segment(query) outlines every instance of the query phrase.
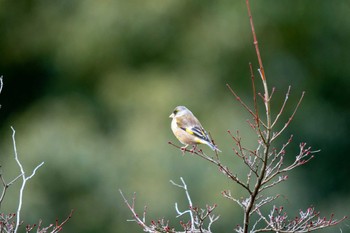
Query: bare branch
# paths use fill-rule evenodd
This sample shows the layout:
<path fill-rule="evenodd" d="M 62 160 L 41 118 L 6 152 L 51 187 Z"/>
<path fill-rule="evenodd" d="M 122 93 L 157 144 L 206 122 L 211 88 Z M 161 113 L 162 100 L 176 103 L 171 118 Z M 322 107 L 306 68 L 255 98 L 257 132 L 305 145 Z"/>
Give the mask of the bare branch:
<path fill-rule="evenodd" d="M 244 210 L 245 208 L 245 206 L 243 206 L 242 202 L 232 196 L 230 191 L 228 190 L 226 190 L 222 192 L 222 195 L 226 198 L 235 202 Z"/>
<path fill-rule="evenodd" d="M 195 226 L 193 214 L 191 210 L 193 207 L 192 201 L 189 194 L 186 183 L 185 182 L 181 176 L 180 179 L 182 183 L 182 185 L 180 185 L 171 180 L 170 181 L 172 184 L 185 190 L 186 196 L 189 204 L 190 210 L 189 210 L 182 212 L 179 211 L 177 205 L 177 203 L 175 203 L 175 208 L 178 214 L 177 218 L 178 217 L 181 216 L 186 213 L 189 213 L 191 221 L 191 231 L 193 231 Z"/>
<path fill-rule="evenodd" d="M 119 191 L 125 203 L 131 212 L 133 216 L 134 220 L 129 220 L 131 221 L 135 221 L 143 228 L 145 232 L 156 232 L 154 231 L 146 225 L 145 221 L 140 219 L 138 215 L 135 211 L 134 207 L 136 194 L 134 193 L 132 201 L 132 204 L 129 203 L 120 189 L 119 190 Z"/>
<path fill-rule="evenodd" d="M 60 223 L 59 222 L 57 218 L 55 224 L 50 224 L 50 225 L 46 227 L 42 227 L 42 220 L 39 221 L 38 226 L 36 224 L 32 225 L 27 225 L 26 228 L 26 233 L 28 233 L 35 229 L 36 225 L 37 227 L 36 233 L 47 233 L 50 229 L 50 233 L 56 233 L 60 232 L 63 228 L 63 227 L 72 217 L 74 210 L 71 210 L 70 214 L 66 217 L 67 218 Z"/>
<path fill-rule="evenodd" d="M 58 219 L 56 219 L 56 223 L 55 228 L 50 232 L 53 233 L 59 232 L 63 229 L 63 225 L 65 225 L 71 218 L 73 214 L 74 210 L 75 209 L 73 209 L 65 220 L 60 223 L 59 223 Z"/>
<path fill-rule="evenodd" d="M 3 188 L 0 198 L 0 208 L 1 210 L 1 205 L 6 193 L 7 189 L 17 180 L 23 175 L 21 174 L 16 177 L 11 181 L 9 183 L 5 183 L 7 182 L 5 181 L 3 176 L 1 172 L 0 173 L 0 179 L 3 186 Z"/>
<path fill-rule="evenodd" d="M 234 181 L 240 185 L 250 193 L 251 193 L 251 191 L 247 185 L 240 180 L 237 176 L 232 174 L 232 173 L 227 166 L 224 166 L 218 159 L 218 157 L 217 156 L 215 160 L 213 157 L 210 157 L 207 155 L 201 150 L 190 150 L 186 148 L 183 149 L 182 147 L 176 145 L 171 142 L 167 142 L 171 145 L 179 149 L 184 153 L 187 152 L 191 152 L 189 153 L 194 154 L 214 164 L 218 166 L 219 170 L 229 178 Z"/>
<path fill-rule="evenodd" d="M 253 209 L 250 214 L 251 215 L 256 212 L 263 206 L 269 203 L 270 203 L 279 197 L 281 195 L 276 195 L 274 196 L 270 196 L 263 199 L 258 203 L 256 203 L 254 208 Z"/>
<path fill-rule="evenodd" d="M 291 233 L 295 232 L 304 233 L 313 231 L 336 225 L 345 220 L 346 217 L 341 218 L 343 219 L 337 220 L 333 219 L 333 215 L 331 215 L 329 219 L 325 218 L 319 218 L 320 213 L 315 211 L 315 210 L 312 206 L 305 211 L 300 211 L 298 216 L 291 220 L 286 219 L 288 218 L 287 214 L 283 211 L 283 207 L 277 208 L 274 206 L 270 212 L 269 219 L 265 218 L 258 210 L 259 216 L 264 220 L 267 225 L 263 228 L 255 231 L 256 232 L 268 232 Z"/>
<path fill-rule="evenodd" d="M 216 207 L 216 205 L 211 206 L 207 205 L 205 209 L 200 209 L 196 207 L 193 206 L 192 201 L 189 194 L 186 183 L 182 177 L 180 177 L 182 184 L 182 185 L 178 184 L 171 180 L 170 181 L 172 184 L 185 190 L 186 195 L 189 205 L 189 209 L 185 211 L 179 211 L 177 204 L 176 202 L 175 204 L 175 208 L 178 214 L 177 218 L 178 217 L 181 216 L 187 213 L 190 214 L 190 224 L 186 224 L 184 228 L 187 229 L 188 225 L 190 226 L 190 232 L 210 232 L 210 228 L 213 222 L 217 220 L 219 217 L 212 214 L 212 212 Z M 204 227 L 204 220 L 209 219 L 207 230 Z"/>
<path fill-rule="evenodd" d="M 266 128 L 266 126 L 256 114 L 255 116 L 255 114 L 244 102 L 233 90 L 229 84 L 226 84 L 226 85 L 230 91 L 235 97 L 238 102 L 252 115 L 254 119 L 258 120 L 260 123 L 261 124 Z"/>
<path fill-rule="evenodd" d="M 3 86 L 3 77 L 1 74 L 0 79 L 0 94 L 2 92 Z"/>
<path fill-rule="evenodd" d="M 282 106 L 280 109 L 280 110 L 271 126 L 271 127 L 275 127 L 274 126 L 277 122 L 279 118 L 282 114 L 282 112 L 283 112 L 290 94 L 291 86 L 289 86 Z"/>
<path fill-rule="evenodd" d="M 135 192 L 130 204 L 123 194 L 121 190 L 119 191 L 126 205 L 127 205 L 133 216 L 133 219 L 128 221 L 134 221 L 138 223 L 142 227 L 145 232 L 156 233 L 164 232 L 165 233 L 183 233 L 187 232 L 196 233 L 204 232 L 207 233 L 211 233 L 211 226 L 214 222 L 218 220 L 219 216 L 215 216 L 212 212 L 216 208 L 216 204 L 211 206 L 207 205 L 205 209 L 201 209 L 192 206 L 192 201 L 188 191 L 187 186 L 182 176 L 180 179 L 183 184 L 178 184 L 171 180 L 170 181 L 172 184 L 185 190 L 186 195 L 189 205 L 189 209 L 184 211 L 180 211 L 178 207 L 177 203 L 175 203 L 175 209 L 178 215 L 177 217 L 183 216 L 183 215 L 188 213 L 190 216 L 190 222 L 186 223 L 180 221 L 180 225 L 184 228 L 184 231 L 176 231 L 170 227 L 168 221 L 161 219 L 157 221 L 151 221 L 150 225 L 146 225 L 146 208 L 144 208 L 144 212 L 143 219 L 139 217 L 135 210 L 135 201 L 136 197 Z M 208 220 L 207 227 L 204 226 Z"/>
<path fill-rule="evenodd" d="M 22 184 L 20 190 L 19 198 L 19 202 L 16 217 L 16 226 L 14 230 L 14 233 L 17 233 L 18 228 L 20 224 L 20 217 L 22 205 L 24 188 L 25 188 L 26 184 L 26 182 L 34 176 L 36 172 L 44 163 L 45 162 L 40 163 L 37 167 L 35 167 L 31 175 L 27 177 L 25 176 L 25 172 L 21 163 L 18 157 L 17 149 L 16 144 L 15 135 L 15 131 L 13 127 L 11 127 L 11 128 L 13 132 L 12 136 L 13 146 L 14 151 L 15 159 L 20 169 L 21 175 L 19 176 L 22 176 Z"/>
<path fill-rule="evenodd" d="M 271 139 L 271 142 L 277 138 L 289 125 L 294 117 L 294 116 L 298 109 L 303 99 L 305 92 L 302 92 L 302 94 L 292 114 L 281 130 L 276 133 L 275 132 Z"/>
<path fill-rule="evenodd" d="M 256 54 L 258 59 L 259 67 L 259 72 L 263 82 L 267 81 L 266 80 L 263 65 L 261 57 L 259 48 L 258 43 L 257 37 L 255 31 L 253 20 L 250 7 L 249 0 L 246 0 L 246 2 L 248 13 L 250 24 L 252 32 L 254 44 L 256 50 Z"/>

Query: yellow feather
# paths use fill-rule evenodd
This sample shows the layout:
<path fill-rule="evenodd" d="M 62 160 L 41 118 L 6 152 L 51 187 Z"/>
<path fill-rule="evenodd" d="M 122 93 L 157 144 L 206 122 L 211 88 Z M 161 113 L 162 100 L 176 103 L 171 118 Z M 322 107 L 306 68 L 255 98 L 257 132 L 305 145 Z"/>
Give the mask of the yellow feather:
<path fill-rule="evenodd" d="M 201 139 L 197 138 L 196 138 L 193 140 L 197 143 L 203 144 Z"/>
<path fill-rule="evenodd" d="M 188 128 L 186 128 L 186 132 L 187 132 L 192 135 L 194 134 L 194 132 Z"/>

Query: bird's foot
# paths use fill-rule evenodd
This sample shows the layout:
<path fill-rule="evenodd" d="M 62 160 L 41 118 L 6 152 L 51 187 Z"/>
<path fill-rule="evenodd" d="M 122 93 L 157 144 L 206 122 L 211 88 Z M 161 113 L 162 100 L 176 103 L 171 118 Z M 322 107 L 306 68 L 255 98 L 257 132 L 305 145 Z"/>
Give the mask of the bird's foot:
<path fill-rule="evenodd" d="M 197 147 L 197 145 L 193 145 L 192 150 L 191 148 L 190 153 L 192 153 L 192 155 L 195 151 Z"/>
<path fill-rule="evenodd" d="M 180 148 L 182 152 L 182 155 L 184 155 L 188 146 L 187 144 L 186 146 L 184 146 Z"/>

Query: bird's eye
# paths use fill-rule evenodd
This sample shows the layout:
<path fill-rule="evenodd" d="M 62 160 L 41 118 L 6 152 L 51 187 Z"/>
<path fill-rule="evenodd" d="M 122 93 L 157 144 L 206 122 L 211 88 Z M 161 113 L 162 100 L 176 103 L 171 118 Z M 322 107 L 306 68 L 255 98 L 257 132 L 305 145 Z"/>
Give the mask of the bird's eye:
<path fill-rule="evenodd" d="M 178 110 L 174 110 L 173 112 L 175 116 L 178 112 Z"/>

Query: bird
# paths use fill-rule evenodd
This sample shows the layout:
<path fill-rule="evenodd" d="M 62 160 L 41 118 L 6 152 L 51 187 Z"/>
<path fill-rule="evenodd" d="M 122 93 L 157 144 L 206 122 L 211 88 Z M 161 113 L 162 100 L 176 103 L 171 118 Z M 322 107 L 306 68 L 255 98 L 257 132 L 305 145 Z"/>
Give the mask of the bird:
<path fill-rule="evenodd" d="M 193 145 L 194 149 L 198 144 L 204 144 L 210 147 L 213 151 L 222 152 L 217 147 L 217 146 L 213 144 L 211 138 L 202 126 L 198 119 L 197 119 L 189 109 L 184 106 L 177 106 L 173 111 L 169 117 L 172 118 L 171 128 L 175 136 L 181 143 L 186 145 L 180 149 L 185 150 L 189 145 Z"/>

